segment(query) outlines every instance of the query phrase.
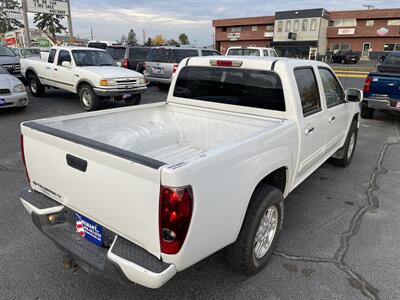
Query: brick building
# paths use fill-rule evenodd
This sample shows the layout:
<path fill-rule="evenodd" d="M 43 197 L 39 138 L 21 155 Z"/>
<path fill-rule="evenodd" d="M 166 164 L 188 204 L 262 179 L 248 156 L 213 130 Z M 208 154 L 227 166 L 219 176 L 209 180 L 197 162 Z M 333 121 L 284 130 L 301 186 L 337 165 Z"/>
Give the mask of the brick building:
<path fill-rule="evenodd" d="M 333 51 L 350 49 L 358 53 L 365 58 L 376 58 L 390 51 L 400 51 L 400 8 L 345 11 L 330 11 L 320 8 L 313 9 L 276 12 L 274 16 L 253 17 L 245 18 L 214 20 L 216 49 L 224 53 L 231 46 L 245 46 L 274 47 L 280 56 L 304 58 L 309 58 L 329 56 Z"/>

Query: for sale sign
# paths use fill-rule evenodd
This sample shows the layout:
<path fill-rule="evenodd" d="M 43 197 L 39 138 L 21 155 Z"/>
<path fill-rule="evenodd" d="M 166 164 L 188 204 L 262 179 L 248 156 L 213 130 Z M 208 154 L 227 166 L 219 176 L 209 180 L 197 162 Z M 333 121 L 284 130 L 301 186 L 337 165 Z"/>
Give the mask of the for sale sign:
<path fill-rule="evenodd" d="M 68 3 L 69 0 L 27 0 L 27 10 L 28 12 L 39 13 L 49 14 L 64 15 L 68 16 L 70 14 L 69 10 Z"/>

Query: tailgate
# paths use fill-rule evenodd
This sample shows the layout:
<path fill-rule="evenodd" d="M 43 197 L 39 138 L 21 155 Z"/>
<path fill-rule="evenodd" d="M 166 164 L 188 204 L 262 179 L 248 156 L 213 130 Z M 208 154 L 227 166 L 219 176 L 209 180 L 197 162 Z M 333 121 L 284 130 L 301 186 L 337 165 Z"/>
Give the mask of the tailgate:
<path fill-rule="evenodd" d="M 395 99 L 400 99 L 400 73 L 399 75 L 391 74 L 380 74 L 374 73 L 376 74 L 371 74 L 372 80 L 370 88 L 370 93 L 374 95 L 384 95 L 390 98 Z"/>
<path fill-rule="evenodd" d="M 164 163 L 72 134 L 32 122 L 24 123 L 21 127 L 24 138 L 24 150 L 27 168 L 32 188 L 48 196 L 125 238 L 142 247 L 155 256 L 160 257 L 159 230 L 159 208 L 160 176 L 161 168 Z M 67 155 L 74 158 L 78 158 L 78 166 L 67 162 Z M 79 168 L 79 161 L 87 162 L 87 168 Z"/>

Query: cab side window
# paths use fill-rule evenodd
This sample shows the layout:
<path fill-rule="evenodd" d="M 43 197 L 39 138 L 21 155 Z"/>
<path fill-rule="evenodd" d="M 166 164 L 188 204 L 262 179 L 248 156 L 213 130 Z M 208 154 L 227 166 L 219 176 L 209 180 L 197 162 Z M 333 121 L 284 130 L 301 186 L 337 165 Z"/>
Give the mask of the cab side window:
<path fill-rule="evenodd" d="M 308 67 L 304 68 L 295 68 L 294 73 L 295 77 L 300 97 L 304 116 L 308 116 L 320 111 L 321 111 L 321 104 L 320 100 L 318 87 L 315 75 L 313 69 Z"/>
<path fill-rule="evenodd" d="M 345 102 L 345 95 L 343 90 L 336 78 L 332 73 L 330 70 L 323 68 L 319 68 L 319 72 L 323 86 L 323 88 L 328 108 L 341 104 Z"/>
<path fill-rule="evenodd" d="M 266 58 L 267 56 L 268 58 L 269 54 L 268 50 L 263 50 L 263 53 Z"/>
<path fill-rule="evenodd" d="M 51 49 L 49 53 L 48 59 L 48 63 L 54 63 L 54 61 L 56 53 L 56 49 Z"/>
<path fill-rule="evenodd" d="M 58 65 L 62 65 L 62 62 L 66 61 L 71 62 L 71 57 L 69 52 L 65 50 L 60 50 L 58 58 L 58 62 L 57 63 Z"/>

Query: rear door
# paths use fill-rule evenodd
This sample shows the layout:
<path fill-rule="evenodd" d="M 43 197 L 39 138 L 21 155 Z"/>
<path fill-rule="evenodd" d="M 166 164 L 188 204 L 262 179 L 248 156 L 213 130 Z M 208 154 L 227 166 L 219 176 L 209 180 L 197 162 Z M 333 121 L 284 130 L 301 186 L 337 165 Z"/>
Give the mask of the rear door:
<path fill-rule="evenodd" d="M 317 168 L 320 164 L 325 154 L 326 128 L 326 111 L 322 104 L 320 97 L 315 69 L 311 67 L 302 67 L 293 69 L 297 85 L 298 92 L 302 110 L 302 117 L 300 117 L 300 130 L 301 140 L 299 166 L 297 177 L 298 180 L 301 181 Z"/>
<path fill-rule="evenodd" d="M 321 82 L 320 87 L 321 85 L 320 94 L 327 107 L 327 117 L 325 121 L 326 135 L 327 138 L 326 143 L 326 151 L 328 152 L 340 148 L 346 136 L 347 125 L 350 118 L 350 110 L 347 109 L 347 103 L 345 100 L 345 93 L 333 72 L 327 68 L 319 67 L 318 71 Z"/>
<path fill-rule="evenodd" d="M 54 64 L 56 60 L 57 49 L 51 49 L 49 53 L 47 61 L 45 64 L 44 76 L 43 80 L 45 81 L 41 82 L 48 86 L 54 86 L 53 76 L 54 72 Z"/>
<path fill-rule="evenodd" d="M 32 188 L 46 195 L 70 208 L 76 212 L 89 218 L 98 224 L 131 241 L 158 257 L 160 256 L 159 235 L 159 210 L 160 174 L 163 163 L 109 146 L 44 125 L 31 122 L 22 125 L 22 130 L 26 162 Z M 80 168 L 83 161 L 87 163 L 85 168 Z"/>

